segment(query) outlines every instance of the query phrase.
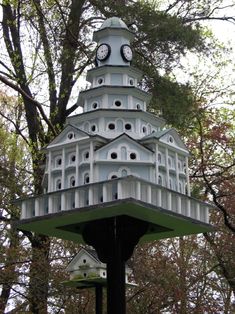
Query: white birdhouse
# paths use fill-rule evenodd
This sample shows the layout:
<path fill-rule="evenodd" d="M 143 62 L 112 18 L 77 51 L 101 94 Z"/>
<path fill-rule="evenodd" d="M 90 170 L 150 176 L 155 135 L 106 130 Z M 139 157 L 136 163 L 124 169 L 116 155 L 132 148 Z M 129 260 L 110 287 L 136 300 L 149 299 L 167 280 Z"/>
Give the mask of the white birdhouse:
<path fill-rule="evenodd" d="M 98 44 L 96 52 L 96 66 L 88 71 L 87 80 L 90 84 L 90 88 L 79 93 L 77 104 L 83 108 L 83 113 L 69 117 L 63 131 L 46 147 L 47 159 L 45 173 L 43 182 L 44 194 L 21 201 L 22 212 L 21 216 L 22 222 L 21 227 L 61 238 L 82 242 L 82 225 L 92 220 L 121 215 L 127 215 L 147 222 L 151 225 L 141 240 L 145 241 L 208 231 L 211 227 L 207 224 L 209 205 L 190 197 L 190 189 L 188 167 L 188 160 L 189 152 L 177 132 L 173 129 L 164 129 L 164 119 L 146 111 L 151 97 L 147 92 L 141 89 L 139 83 L 142 75 L 139 70 L 131 66 L 133 55 L 131 45 L 134 35 L 120 18 L 114 17 L 105 21 L 99 30 L 94 33 L 94 39 Z"/>

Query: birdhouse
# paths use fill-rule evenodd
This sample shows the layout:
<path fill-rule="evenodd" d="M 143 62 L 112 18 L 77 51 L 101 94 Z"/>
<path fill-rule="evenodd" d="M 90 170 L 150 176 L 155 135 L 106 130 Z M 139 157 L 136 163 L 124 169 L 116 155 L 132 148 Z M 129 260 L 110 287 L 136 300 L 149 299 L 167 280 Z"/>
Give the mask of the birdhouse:
<path fill-rule="evenodd" d="M 84 242 L 85 229 L 88 223 L 112 217 L 121 217 L 146 222 L 146 227 L 140 237 L 140 242 L 210 231 L 211 227 L 208 223 L 209 205 L 190 196 L 190 188 L 188 166 L 189 152 L 176 130 L 164 128 L 165 123 L 163 119 L 147 111 L 151 96 L 140 87 L 142 72 L 131 65 L 134 52 L 130 46 L 134 36 L 123 21 L 115 17 L 106 20 L 98 31 L 94 33 L 93 39 L 97 42 L 96 57 L 96 66 L 88 71 L 87 80 L 90 84 L 89 88 L 79 93 L 77 104 L 83 108 L 83 113 L 68 117 L 64 129 L 46 148 L 46 164 L 43 182 L 44 194 L 30 197 L 19 201 L 22 210 L 21 215 L 20 228 L 78 242 Z M 95 259 L 90 255 L 90 263 Z M 100 265 L 101 276 L 104 271 Z"/>
<path fill-rule="evenodd" d="M 65 285 L 83 288 L 86 287 L 92 287 L 98 285 L 106 286 L 107 272 L 106 268 L 106 264 L 100 261 L 96 252 L 94 249 L 82 247 L 79 251 L 73 258 L 67 266 L 66 270 L 69 274 L 69 280 L 64 282 Z M 125 277 L 125 281 L 127 286 L 131 287 L 137 285 L 130 281 L 129 278 L 131 274 L 131 269 L 126 264 Z"/>

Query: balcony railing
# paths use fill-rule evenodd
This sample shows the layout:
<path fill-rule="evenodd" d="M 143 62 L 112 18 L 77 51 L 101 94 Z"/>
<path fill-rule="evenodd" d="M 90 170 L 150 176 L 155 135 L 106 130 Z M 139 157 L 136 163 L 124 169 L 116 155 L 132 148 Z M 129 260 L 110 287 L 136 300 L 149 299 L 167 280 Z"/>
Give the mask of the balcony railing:
<path fill-rule="evenodd" d="M 88 184 L 72 188 L 57 191 L 24 199 L 19 200 L 21 207 L 21 219 L 25 219 L 63 211 L 82 208 L 88 206 L 96 205 L 117 200 L 131 198 L 137 200 L 189 217 L 208 224 L 209 216 L 209 209 L 210 205 L 188 196 L 166 188 L 160 185 L 149 182 L 137 177 L 132 176 L 128 176 L 111 180 Z"/>

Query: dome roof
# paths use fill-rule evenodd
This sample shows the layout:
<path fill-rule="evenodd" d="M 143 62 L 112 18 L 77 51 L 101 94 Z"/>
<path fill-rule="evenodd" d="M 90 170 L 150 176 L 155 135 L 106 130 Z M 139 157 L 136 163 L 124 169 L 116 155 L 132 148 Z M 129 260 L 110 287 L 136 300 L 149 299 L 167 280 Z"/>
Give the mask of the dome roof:
<path fill-rule="evenodd" d="M 117 17 L 112 17 L 105 20 L 100 29 L 109 28 L 121 28 L 128 29 L 127 25 L 119 18 Z"/>

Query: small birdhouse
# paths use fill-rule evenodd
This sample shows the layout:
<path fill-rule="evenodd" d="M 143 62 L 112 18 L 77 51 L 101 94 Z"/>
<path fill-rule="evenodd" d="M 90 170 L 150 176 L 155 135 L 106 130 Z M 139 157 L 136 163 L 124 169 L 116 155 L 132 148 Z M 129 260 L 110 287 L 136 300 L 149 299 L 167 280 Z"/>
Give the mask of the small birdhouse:
<path fill-rule="evenodd" d="M 89 287 L 94 286 L 98 284 L 106 287 L 107 272 L 106 268 L 106 264 L 100 261 L 96 252 L 94 249 L 82 247 L 79 251 L 70 262 L 65 270 L 69 273 L 69 281 L 63 283 L 68 286 L 85 287 Z M 131 269 L 126 265 L 125 279 L 126 283 L 129 287 L 135 285 L 129 278 L 131 274 Z"/>

